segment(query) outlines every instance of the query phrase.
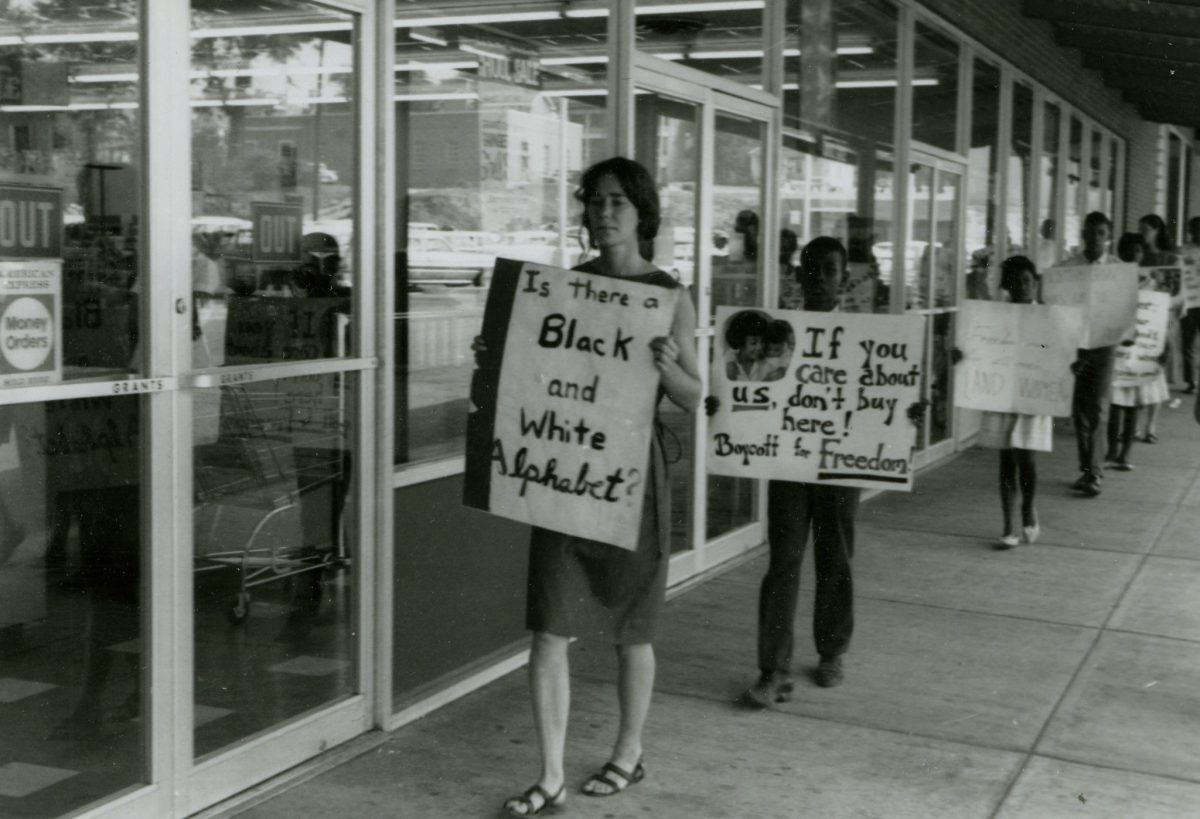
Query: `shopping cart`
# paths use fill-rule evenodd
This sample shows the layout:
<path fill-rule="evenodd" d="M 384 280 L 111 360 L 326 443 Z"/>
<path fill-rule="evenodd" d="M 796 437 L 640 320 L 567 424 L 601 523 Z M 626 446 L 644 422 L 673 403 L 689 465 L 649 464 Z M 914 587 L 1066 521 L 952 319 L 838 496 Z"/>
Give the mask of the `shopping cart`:
<path fill-rule="evenodd" d="M 307 574 L 311 579 L 307 596 L 298 600 L 315 614 L 323 595 L 323 582 L 329 569 L 348 565 L 340 518 L 349 478 L 349 456 L 339 432 L 292 434 L 267 418 L 280 418 L 279 408 L 263 402 L 284 401 L 285 397 L 251 393 L 245 386 L 221 387 L 220 432 L 216 441 L 195 447 L 195 519 L 208 521 L 206 543 L 217 543 L 232 530 L 249 533 L 233 535 L 243 542 L 240 548 L 209 551 L 196 555 L 196 574 L 235 569 L 240 583 L 226 616 L 237 625 L 249 617 L 252 588 Z M 290 511 L 297 515 L 302 535 L 299 542 L 265 535 L 271 524 Z"/>

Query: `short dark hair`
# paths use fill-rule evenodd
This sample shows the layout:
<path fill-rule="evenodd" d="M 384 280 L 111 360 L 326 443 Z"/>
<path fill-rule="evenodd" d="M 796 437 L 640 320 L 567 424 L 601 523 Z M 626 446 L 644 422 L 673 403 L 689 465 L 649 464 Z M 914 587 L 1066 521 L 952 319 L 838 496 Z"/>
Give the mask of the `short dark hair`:
<path fill-rule="evenodd" d="M 1112 226 L 1111 220 L 1105 213 L 1098 211 L 1092 211 L 1085 216 L 1083 224 L 1083 229 L 1097 226 L 1102 224 L 1108 226 L 1111 230 Z"/>
<path fill-rule="evenodd" d="M 1014 255 L 1005 259 L 1001 265 L 1000 288 L 1011 293 L 1015 292 L 1021 273 L 1026 270 L 1030 271 L 1036 281 L 1040 281 L 1040 275 L 1033 261 L 1024 255 Z"/>
<path fill-rule="evenodd" d="M 768 344 L 786 344 L 792 341 L 793 337 L 793 332 L 790 324 L 786 320 L 776 319 L 769 322 L 766 333 L 765 339 Z"/>
<path fill-rule="evenodd" d="M 1140 233 L 1132 232 L 1126 232 L 1118 239 L 1117 248 L 1117 256 L 1123 261 L 1129 262 L 1134 260 L 1134 251 L 1140 247 L 1143 252 L 1148 252 L 1149 248 Z"/>
<path fill-rule="evenodd" d="M 638 212 L 638 237 L 641 242 L 651 242 L 657 235 L 661 219 L 659 195 L 653 178 L 647 169 L 636 161 L 621 156 L 617 156 L 595 163 L 583 172 L 578 189 L 574 192 L 575 197 L 585 208 L 582 220 L 583 227 L 590 231 L 586 211 L 587 202 L 596 193 L 601 178 L 611 174 Z"/>
<path fill-rule="evenodd" d="M 815 270 L 821 258 L 830 252 L 837 252 L 841 254 L 843 268 L 847 263 L 848 259 L 847 250 L 839 239 L 827 236 L 820 236 L 807 243 L 801 251 L 800 261 L 801 275 L 809 275 Z"/>
<path fill-rule="evenodd" d="M 1173 247 L 1173 243 L 1169 235 L 1166 224 L 1162 218 L 1156 214 L 1150 213 L 1141 217 L 1138 222 L 1139 226 L 1144 223 L 1154 228 L 1156 232 L 1154 250 L 1161 251 L 1170 251 Z"/>
<path fill-rule="evenodd" d="M 733 349 L 741 349 L 748 337 L 761 337 L 765 339 L 769 324 L 767 316 L 761 312 L 753 310 L 746 310 L 733 315 L 728 322 L 725 333 L 725 339 L 727 346 Z"/>

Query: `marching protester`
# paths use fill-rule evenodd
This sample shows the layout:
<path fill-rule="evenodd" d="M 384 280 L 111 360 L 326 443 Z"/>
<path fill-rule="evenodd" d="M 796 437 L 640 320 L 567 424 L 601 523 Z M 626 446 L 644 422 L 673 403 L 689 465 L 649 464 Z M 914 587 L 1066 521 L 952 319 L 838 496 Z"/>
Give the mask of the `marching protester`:
<path fill-rule="evenodd" d="M 983 411 L 978 445 L 999 450 L 999 482 L 1004 531 L 997 544 L 997 548 L 1010 549 L 1022 542 L 1035 543 L 1040 535 L 1040 524 L 1035 506 L 1037 479 L 1035 451 L 1052 451 L 1052 416 Z M 1006 293 L 1010 302 L 1025 305 L 1037 303 L 1041 278 L 1033 262 L 1025 256 L 1016 255 L 1005 260 L 1001 267 L 1000 290 Z M 1019 488 L 1021 496 L 1021 528 L 1019 533 L 1014 521 L 1014 505 Z M 950 353 L 956 365 L 962 358 L 962 352 L 956 348 Z"/>
<path fill-rule="evenodd" d="M 822 687 L 833 687 L 844 681 L 843 659 L 854 629 L 851 561 L 854 550 L 854 526 L 861 490 L 854 487 L 771 479 L 768 485 L 767 532 L 770 561 L 760 589 L 758 623 L 757 655 L 760 674 L 757 681 L 741 696 L 745 704 L 762 708 L 788 699 L 794 688 L 791 676 L 795 621 L 802 558 L 811 530 L 816 574 L 813 632 L 819 659 L 813 680 Z M 814 239 L 802 248 L 797 277 L 802 288 L 805 310 L 827 312 L 837 309 L 839 287 L 847 275 L 847 251 L 838 239 L 824 236 Z M 719 399 L 712 395 L 706 399 L 706 410 L 710 416 L 719 409 Z M 909 408 L 909 419 L 916 423 L 924 405 L 918 403 Z"/>
<path fill-rule="evenodd" d="M 1139 415 L 1143 432 L 1135 436 L 1144 443 L 1153 444 L 1157 442 L 1157 419 L 1162 406 L 1170 398 L 1166 375 L 1172 353 L 1169 340 L 1174 337 L 1173 330 L 1168 329 L 1167 337 L 1168 341 L 1167 348 L 1162 357 L 1158 374 L 1152 382 L 1139 389 L 1140 406 L 1146 410 Z M 1139 261 L 1139 265 L 1146 268 L 1171 266 L 1179 264 L 1179 257 L 1176 253 L 1164 220 L 1156 214 L 1148 214 L 1140 218 L 1138 225 L 1139 231 L 1146 244 L 1147 251 Z M 1178 278 L 1173 278 L 1169 284 L 1173 301 L 1168 322 L 1169 329 L 1177 323 L 1176 315 L 1182 313 L 1182 298 L 1179 292 Z"/>
<path fill-rule="evenodd" d="M 655 659 L 652 642 L 664 599 L 670 549 L 669 486 L 660 424 L 655 419 L 641 525 L 635 552 L 535 526 L 531 539 L 526 612 L 526 627 L 533 632 L 529 672 L 535 727 L 542 763 L 541 774 L 532 787 L 504 802 L 504 810 L 511 816 L 533 816 L 563 804 L 566 798 L 563 760 L 570 699 L 568 645 L 574 637 L 613 644 L 617 654 L 620 715 L 617 737 L 608 762 L 582 785 L 582 793 L 595 797 L 613 796 L 643 779 L 642 734 L 651 699 L 655 674 Z M 600 256 L 574 269 L 590 273 L 668 288 L 682 286 L 642 255 L 657 234 L 660 218 L 658 191 L 648 171 L 633 160 L 617 157 L 593 165 L 583 175 L 575 197 L 584 205 L 583 224 Z M 694 347 L 695 313 L 690 298 L 678 298 L 670 334 L 650 341 L 660 379 L 659 393 L 687 412 L 693 411 L 702 392 Z M 482 338 L 476 338 L 474 348 L 481 367 L 489 352 Z"/>
<path fill-rule="evenodd" d="M 1185 303 L 1180 321 L 1182 354 L 1181 361 L 1183 371 L 1184 393 L 1194 393 L 1196 388 L 1197 369 L 1193 349 L 1200 325 L 1200 305 L 1189 308 Z M 1181 248 L 1181 255 L 1185 261 L 1193 265 L 1200 265 L 1200 216 L 1194 216 L 1187 221 L 1187 241 Z"/>
<path fill-rule="evenodd" d="M 1114 346 L 1106 346 L 1089 349 L 1079 349 L 1076 361 L 1071 365 L 1075 380 L 1072 398 L 1072 422 L 1077 442 L 1080 476 L 1071 486 L 1088 497 L 1095 497 L 1101 494 L 1102 469 L 1096 455 L 1096 437 L 1110 396 Z M 1083 249 L 1081 253 L 1064 261 L 1062 266 L 1081 266 L 1111 264 L 1120 261 L 1107 250 L 1112 234 L 1112 223 L 1104 213 L 1094 210 L 1086 215 L 1082 229 Z"/>

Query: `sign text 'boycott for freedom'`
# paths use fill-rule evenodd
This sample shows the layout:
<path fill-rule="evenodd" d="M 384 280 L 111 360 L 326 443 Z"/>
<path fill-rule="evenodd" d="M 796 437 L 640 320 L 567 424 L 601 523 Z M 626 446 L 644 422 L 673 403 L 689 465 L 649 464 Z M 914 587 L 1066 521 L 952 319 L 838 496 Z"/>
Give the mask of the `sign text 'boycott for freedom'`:
<path fill-rule="evenodd" d="M 478 370 L 472 396 L 477 408 L 469 418 L 464 503 L 508 518 L 630 549 L 635 547 L 642 511 L 653 416 L 659 381 L 648 342 L 670 332 L 678 291 L 619 279 L 500 259 L 496 264 L 481 332 L 487 345 L 490 367 Z"/>

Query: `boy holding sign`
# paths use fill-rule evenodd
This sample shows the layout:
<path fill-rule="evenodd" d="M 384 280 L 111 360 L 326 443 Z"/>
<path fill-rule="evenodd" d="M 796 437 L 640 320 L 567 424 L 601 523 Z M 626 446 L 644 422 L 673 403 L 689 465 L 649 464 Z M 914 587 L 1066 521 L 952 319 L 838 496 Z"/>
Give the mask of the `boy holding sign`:
<path fill-rule="evenodd" d="M 768 519 L 769 565 L 760 589 L 757 650 L 760 678 L 743 694 L 744 703 L 761 708 L 788 699 L 793 688 L 790 674 L 794 642 L 794 625 L 802 557 L 811 529 L 813 538 L 816 581 L 813 632 L 820 660 L 814 678 L 821 687 L 837 686 L 843 679 L 842 657 L 853 633 L 853 588 L 850 564 L 854 549 L 854 525 L 860 494 L 857 487 L 783 480 L 768 481 Z M 847 274 L 847 252 L 839 239 L 819 236 L 803 248 L 797 277 L 802 289 L 806 311 L 830 312 L 837 307 L 839 285 Z M 712 395 L 705 401 L 709 416 L 717 413 L 721 400 Z M 920 403 L 909 409 L 909 418 L 913 420 L 913 410 L 922 410 Z"/>

